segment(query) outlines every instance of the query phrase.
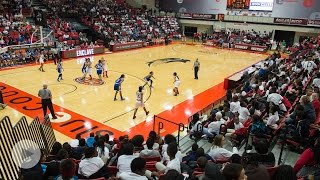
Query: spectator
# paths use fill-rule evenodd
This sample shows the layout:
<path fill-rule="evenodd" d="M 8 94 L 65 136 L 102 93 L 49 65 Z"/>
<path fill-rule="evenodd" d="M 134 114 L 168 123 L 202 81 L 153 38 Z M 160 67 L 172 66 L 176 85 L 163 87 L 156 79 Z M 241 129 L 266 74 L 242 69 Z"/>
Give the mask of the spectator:
<path fill-rule="evenodd" d="M 98 141 L 97 145 L 97 149 L 98 157 L 100 157 L 103 161 L 104 163 L 108 163 L 107 162 L 109 158 L 109 150 L 105 145 L 105 143 L 103 139 L 101 137 Z"/>
<path fill-rule="evenodd" d="M 233 163 L 229 164 L 225 165 L 225 166 L 222 171 L 223 176 L 225 180 L 247 180 L 247 176 L 246 176 L 244 168 L 240 165 L 238 164 L 234 164 Z"/>
<path fill-rule="evenodd" d="M 95 138 L 93 137 L 95 137 L 94 133 L 90 133 L 90 136 L 87 138 L 86 143 L 88 147 L 93 147 L 93 146 L 95 142 Z"/>
<path fill-rule="evenodd" d="M 70 143 L 71 147 L 75 148 L 79 146 L 79 140 L 81 139 L 81 135 L 79 134 L 77 134 L 75 139 L 71 140 Z"/>
<path fill-rule="evenodd" d="M 153 139 L 154 140 L 153 149 L 155 150 L 159 150 L 159 146 L 160 147 L 158 140 L 159 142 L 159 139 L 155 131 L 150 131 L 149 134 L 149 138 Z M 148 149 L 146 144 L 145 146 L 144 144 L 144 149 Z"/>
<path fill-rule="evenodd" d="M 242 157 L 242 164 L 245 170 L 245 173 L 248 179 L 249 180 L 270 180 L 270 176 L 265 166 L 261 165 L 259 165 L 258 161 L 253 157 L 255 156 L 251 156 L 247 154 L 243 154 Z"/>
<path fill-rule="evenodd" d="M 142 158 L 137 158 L 133 159 L 130 165 L 131 171 L 132 172 L 122 172 L 119 176 L 120 180 L 145 180 L 149 179 L 145 176 L 146 172 L 146 161 Z"/>
<path fill-rule="evenodd" d="M 52 149 L 50 153 L 50 155 L 57 155 L 57 153 L 60 152 L 58 151 L 62 149 L 62 146 L 60 142 L 55 142 L 52 147 Z"/>
<path fill-rule="evenodd" d="M 318 117 L 320 110 L 320 104 L 319 97 L 318 93 L 312 93 L 312 103 L 315 110 L 316 116 L 317 117 Z"/>
<path fill-rule="evenodd" d="M 197 143 L 194 143 L 192 146 L 192 150 L 186 154 L 188 155 L 184 157 L 183 156 L 182 161 L 187 163 L 188 165 L 189 161 L 196 161 L 198 157 L 197 156 L 197 151 L 199 147 Z"/>
<path fill-rule="evenodd" d="M 72 180 L 77 180 L 78 178 L 76 175 L 75 177 L 76 173 L 76 165 L 74 161 L 70 159 L 67 159 L 63 161 L 60 164 L 60 169 L 61 175 L 56 178 L 58 180 L 67 180 L 65 179 Z"/>
<path fill-rule="evenodd" d="M 207 165 L 205 167 L 204 174 L 198 179 L 203 180 L 222 180 L 224 179 L 222 174 L 221 173 L 219 168 L 216 164 L 212 163 L 207 163 Z"/>
<path fill-rule="evenodd" d="M 295 173 L 292 167 L 288 165 L 280 165 L 277 169 L 273 176 L 272 175 L 272 180 L 297 180 L 296 174 Z"/>
<path fill-rule="evenodd" d="M 320 171 L 319 169 L 316 165 L 320 163 L 320 138 L 317 138 L 316 142 L 315 142 L 314 146 L 307 149 L 302 153 L 297 161 L 294 166 L 294 171 L 297 175 L 299 177 L 306 177 L 310 174 L 312 174 Z"/>
<path fill-rule="evenodd" d="M 137 158 L 137 156 L 132 154 L 134 153 L 134 148 L 133 144 L 129 143 L 125 145 L 124 144 L 124 148 L 123 152 L 124 154 L 119 156 L 118 159 L 117 163 L 117 167 L 119 171 L 119 175 L 124 172 L 131 172 L 131 170 L 130 165 L 133 159 Z"/>
<path fill-rule="evenodd" d="M 160 162 L 156 163 L 156 167 L 158 171 L 166 173 L 170 170 L 173 169 L 181 173 L 180 160 L 180 159 L 176 157 L 177 151 L 178 153 L 178 148 L 176 142 L 171 142 L 168 146 L 167 151 L 168 157 L 169 155 L 170 160 L 168 161 L 166 166 L 161 163 Z"/>
<path fill-rule="evenodd" d="M 149 138 L 146 143 L 147 149 L 145 149 L 141 151 L 139 156 L 143 158 L 148 157 L 160 157 L 160 152 L 157 150 L 155 150 L 153 149 L 154 145 L 154 139 L 150 138 Z"/>
<path fill-rule="evenodd" d="M 214 142 L 208 154 L 209 155 L 216 161 L 228 161 L 228 160 L 233 154 L 238 153 L 238 151 L 236 147 L 233 148 L 233 152 L 231 152 L 223 148 L 224 142 L 224 136 L 219 134 L 214 138 Z"/>
<path fill-rule="evenodd" d="M 102 168 L 104 167 L 104 163 L 102 159 L 99 157 L 97 157 L 97 152 L 94 147 L 90 147 L 85 150 L 85 157 L 84 159 L 80 161 L 79 165 L 78 174 L 88 178 L 89 177 L 96 173 Z"/>
<path fill-rule="evenodd" d="M 248 109 L 246 108 L 247 104 L 245 102 L 241 101 L 240 103 L 240 107 L 238 111 L 239 113 L 239 119 L 241 123 L 243 123 L 247 120 L 249 119 L 250 115 L 250 113 Z"/>
<path fill-rule="evenodd" d="M 222 114 L 220 111 L 216 113 L 215 117 L 215 121 L 211 122 L 208 126 L 208 131 L 212 134 L 216 135 L 220 133 L 220 126 L 223 124 L 225 124 L 225 120 L 222 118 Z"/>
<path fill-rule="evenodd" d="M 249 155 L 253 156 L 253 160 L 254 159 L 259 163 L 257 164 L 263 165 L 268 167 L 272 167 L 275 166 L 275 157 L 273 153 L 271 152 L 269 152 L 269 148 L 270 144 L 269 143 L 266 139 L 262 138 L 259 138 L 255 143 L 254 148 L 255 146 L 256 153 L 250 153 Z"/>

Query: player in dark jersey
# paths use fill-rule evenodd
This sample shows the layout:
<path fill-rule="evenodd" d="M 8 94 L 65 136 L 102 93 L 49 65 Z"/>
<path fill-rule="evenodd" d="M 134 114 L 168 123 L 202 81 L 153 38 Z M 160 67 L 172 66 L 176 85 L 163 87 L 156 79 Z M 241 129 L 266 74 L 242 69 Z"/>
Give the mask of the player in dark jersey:
<path fill-rule="evenodd" d="M 153 85 L 152 87 L 153 82 L 151 78 L 152 78 L 156 79 L 153 77 L 153 75 L 154 74 L 152 70 L 148 75 L 144 77 L 145 85 L 144 83 L 143 87 L 148 84 L 149 80 L 150 82 L 150 86 L 152 89 Z"/>
<path fill-rule="evenodd" d="M 118 99 L 116 98 L 118 93 L 119 92 L 121 99 L 121 100 L 125 100 L 122 95 L 121 86 L 121 85 L 124 80 L 125 76 L 123 73 L 115 82 L 114 86 L 114 90 L 117 92 L 115 92 L 114 101 L 115 101 Z"/>

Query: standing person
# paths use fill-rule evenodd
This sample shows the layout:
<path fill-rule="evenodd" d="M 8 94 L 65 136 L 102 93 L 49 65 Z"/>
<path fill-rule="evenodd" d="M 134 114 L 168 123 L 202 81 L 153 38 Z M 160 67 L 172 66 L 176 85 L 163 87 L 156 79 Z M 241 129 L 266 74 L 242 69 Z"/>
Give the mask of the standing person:
<path fill-rule="evenodd" d="M 88 80 L 92 80 L 92 61 L 91 63 L 90 58 L 88 58 L 87 61 L 87 74 L 89 74 L 90 79 Z"/>
<path fill-rule="evenodd" d="M 62 73 L 63 69 L 61 60 L 60 59 L 57 63 L 57 68 L 56 68 L 58 72 L 59 75 L 58 76 L 57 81 L 60 82 L 60 80 L 64 80 L 62 78 Z"/>
<path fill-rule="evenodd" d="M 87 74 L 87 70 L 88 62 L 90 59 L 88 58 L 86 58 L 84 64 L 83 62 L 82 70 L 81 70 L 83 74 L 82 80 L 85 80 Z"/>
<path fill-rule="evenodd" d="M 178 88 L 180 84 L 180 80 L 176 72 L 173 73 L 174 82 L 172 83 L 174 83 L 174 87 L 173 92 L 174 92 L 174 96 L 176 96 L 180 93 L 179 92 Z"/>
<path fill-rule="evenodd" d="M 97 73 L 99 77 L 99 80 L 102 81 L 102 79 L 101 75 L 103 71 L 103 67 L 102 60 L 100 60 L 99 59 L 98 64 L 95 65 L 96 70 L 97 68 Z"/>
<path fill-rule="evenodd" d="M 42 98 L 41 99 L 42 106 L 43 110 L 44 116 L 45 117 L 47 113 L 47 109 L 48 107 L 50 111 L 52 116 L 52 119 L 57 119 L 57 117 L 55 115 L 52 103 L 52 95 L 50 90 L 46 88 L 48 87 L 47 86 L 45 83 L 43 86 L 43 89 L 40 89 L 38 93 L 38 97 Z"/>
<path fill-rule="evenodd" d="M 194 63 L 193 67 L 194 73 L 195 78 L 193 79 L 198 79 L 198 72 L 200 68 L 200 62 L 198 61 L 198 57 Z"/>
<path fill-rule="evenodd" d="M 108 61 L 104 60 L 103 56 L 101 59 L 103 67 L 103 77 L 107 77 L 108 79 L 108 77 L 107 70 L 108 72 L 107 66 L 107 62 Z"/>
<path fill-rule="evenodd" d="M 57 62 L 59 62 L 58 50 L 57 47 L 55 47 L 51 49 L 52 53 L 53 53 L 53 57 L 54 63 L 56 66 Z"/>
<path fill-rule="evenodd" d="M 148 84 L 149 80 L 150 82 L 150 86 L 152 89 L 153 85 L 152 87 L 153 82 L 151 78 L 152 78 L 156 79 L 153 77 L 153 75 L 154 74 L 152 70 L 148 75 L 144 77 L 145 85 L 144 83 L 143 87 Z"/>
<path fill-rule="evenodd" d="M 119 91 L 121 99 L 121 100 L 125 100 L 122 95 L 121 86 L 121 85 L 124 80 L 125 76 L 123 73 L 115 82 L 114 86 L 114 90 L 117 92 L 115 92 L 114 101 L 118 100 L 116 98 Z"/>
<path fill-rule="evenodd" d="M 139 86 L 139 88 L 137 92 L 136 93 L 136 107 L 134 111 L 133 119 L 137 118 L 136 117 L 136 114 L 139 107 L 142 107 L 146 114 L 147 116 L 149 113 L 150 112 L 146 110 L 143 100 L 143 94 L 142 89 L 143 91 L 143 86 Z"/>
<path fill-rule="evenodd" d="M 43 72 L 45 72 L 43 68 L 45 57 L 43 52 L 40 52 L 39 59 L 38 60 L 40 64 L 39 70 Z"/>

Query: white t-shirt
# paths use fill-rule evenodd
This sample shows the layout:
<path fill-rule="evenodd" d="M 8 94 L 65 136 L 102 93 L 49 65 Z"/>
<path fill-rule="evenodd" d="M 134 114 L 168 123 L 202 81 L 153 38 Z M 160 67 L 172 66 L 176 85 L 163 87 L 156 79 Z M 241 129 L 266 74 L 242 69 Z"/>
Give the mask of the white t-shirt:
<path fill-rule="evenodd" d="M 240 102 L 238 101 L 236 102 L 231 102 L 230 105 L 230 111 L 233 113 L 239 112 L 238 111 L 240 107 Z"/>
<path fill-rule="evenodd" d="M 97 150 L 98 154 L 98 158 L 99 157 L 106 163 L 109 158 L 109 149 L 106 147 L 104 147 L 104 151 L 102 154 L 101 148 L 98 147 Z"/>
<path fill-rule="evenodd" d="M 316 87 L 320 87 L 320 78 L 315 78 L 312 83 L 312 85 L 315 85 Z"/>
<path fill-rule="evenodd" d="M 181 173 L 180 162 L 178 158 L 176 157 L 175 159 L 168 161 L 165 172 L 166 174 L 169 170 L 173 169 L 176 170 L 180 173 Z"/>
<path fill-rule="evenodd" d="M 239 118 L 240 122 L 244 122 L 249 119 L 250 115 L 250 114 L 249 110 L 245 107 L 240 107 L 238 113 L 239 111 Z"/>
<path fill-rule="evenodd" d="M 120 180 L 147 180 L 149 179 L 145 176 L 142 176 L 135 173 L 129 172 L 124 172 L 119 175 Z"/>
<path fill-rule="evenodd" d="M 233 152 L 227 150 L 223 148 L 217 147 L 211 147 L 210 152 L 207 154 L 210 156 L 216 161 L 225 161 L 229 159 L 232 155 L 238 153 L 237 147 L 236 149 L 234 146 L 233 151 Z"/>
<path fill-rule="evenodd" d="M 278 106 L 279 106 L 279 105 L 282 101 L 283 98 L 280 94 L 276 93 L 273 93 L 269 94 L 267 98 L 267 102 L 271 102 Z"/>
<path fill-rule="evenodd" d="M 88 177 L 100 170 L 104 165 L 104 163 L 102 159 L 98 157 L 94 157 L 90 158 L 86 158 L 80 161 L 79 166 L 78 173 L 84 176 Z"/>
<path fill-rule="evenodd" d="M 79 146 L 79 140 L 78 139 L 74 139 L 70 141 L 70 146 L 74 148 Z"/>
<path fill-rule="evenodd" d="M 140 150 L 140 155 L 138 156 L 143 157 L 160 157 L 160 152 L 157 150 L 155 150 L 151 149 L 153 150 L 145 149 L 141 151 Z"/>
<path fill-rule="evenodd" d="M 237 130 L 243 128 L 244 126 L 240 121 L 238 124 L 234 123 L 234 129 Z"/>
<path fill-rule="evenodd" d="M 117 163 L 117 167 L 119 171 L 119 173 L 126 172 L 131 172 L 131 167 L 130 167 L 132 160 L 138 157 L 139 156 L 131 155 L 121 155 L 118 159 Z"/>
<path fill-rule="evenodd" d="M 215 121 L 211 122 L 208 126 L 208 129 L 210 133 L 219 134 L 220 128 L 221 125 L 225 123 L 226 122 L 219 120 L 221 121 Z"/>
<path fill-rule="evenodd" d="M 158 143 L 154 143 L 152 148 L 155 150 L 159 150 L 160 145 Z M 148 149 L 147 146 L 147 145 L 142 146 L 145 148 L 143 149 Z"/>
<path fill-rule="evenodd" d="M 278 122 L 279 118 L 278 112 L 276 112 L 273 114 L 270 113 L 267 121 L 267 125 L 272 127 L 273 128 L 277 128 L 277 124 L 276 123 Z"/>

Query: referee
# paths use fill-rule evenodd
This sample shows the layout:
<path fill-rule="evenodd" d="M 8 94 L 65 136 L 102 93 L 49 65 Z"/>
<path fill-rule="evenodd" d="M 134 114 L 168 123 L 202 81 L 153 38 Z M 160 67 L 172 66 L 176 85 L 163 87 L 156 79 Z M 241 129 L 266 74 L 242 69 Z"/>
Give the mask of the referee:
<path fill-rule="evenodd" d="M 42 89 L 39 90 L 38 95 L 41 99 L 42 106 L 44 114 L 44 118 L 45 117 L 47 113 L 47 109 L 48 107 L 50 111 L 52 116 L 52 119 L 57 119 L 57 117 L 55 115 L 51 99 L 52 99 L 52 95 L 50 90 L 46 88 L 48 87 L 46 86 L 48 85 L 44 84 Z"/>
<path fill-rule="evenodd" d="M 193 79 L 198 79 L 198 72 L 200 68 L 200 62 L 198 61 L 198 57 L 194 63 L 193 67 L 194 73 L 195 78 Z"/>

